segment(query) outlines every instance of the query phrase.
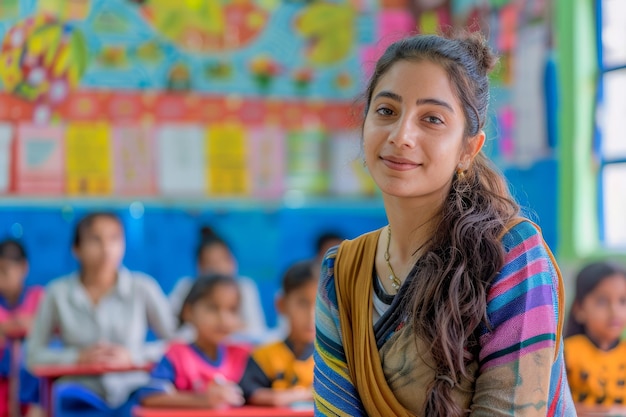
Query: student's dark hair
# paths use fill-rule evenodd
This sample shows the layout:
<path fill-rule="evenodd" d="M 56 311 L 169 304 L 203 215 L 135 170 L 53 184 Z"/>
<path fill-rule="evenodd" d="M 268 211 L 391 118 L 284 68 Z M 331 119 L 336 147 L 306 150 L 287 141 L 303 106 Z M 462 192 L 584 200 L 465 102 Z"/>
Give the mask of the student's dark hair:
<path fill-rule="evenodd" d="M 27 262 L 27 255 L 26 251 L 24 247 L 18 240 L 12 239 L 6 239 L 0 243 L 0 259 L 4 259 L 13 261 L 18 262 Z"/>
<path fill-rule="evenodd" d="M 330 241 L 343 240 L 344 238 L 339 233 L 330 231 L 331 232 L 325 232 L 318 236 L 315 243 L 315 253 L 319 253 L 326 244 Z"/>
<path fill-rule="evenodd" d="M 180 322 L 183 323 L 183 314 L 185 306 L 192 306 L 201 300 L 212 295 L 213 291 L 219 286 L 222 285 L 231 286 L 236 289 L 240 297 L 240 291 L 239 286 L 235 278 L 229 275 L 214 273 L 210 273 L 199 277 L 195 280 L 189 292 L 184 300 L 179 316 Z"/>
<path fill-rule="evenodd" d="M 211 227 L 207 226 L 203 226 L 200 230 L 200 241 L 197 247 L 196 252 L 196 258 L 198 261 L 201 257 L 204 250 L 216 245 L 226 247 L 230 252 L 230 247 L 226 241 L 214 231 Z"/>
<path fill-rule="evenodd" d="M 452 186 L 442 206 L 439 223 L 435 226 L 433 235 L 413 269 L 408 295 L 409 323 L 415 331 L 415 336 L 430 345 L 438 376 L 427 389 L 425 404 L 421 415 L 432 417 L 456 417 L 465 415 L 465 411 L 453 399 L 451 382 L 464 378 L 473 379 L 468 370 L 469 361 L 477 360 L 477 329 L 482 324 L 489 326 L 487 314 L 487 292 L 490 284 L 504 264 L 504 254 L 500 237 L 508 223 L 519 215 L 519 207 L 510 194 L 506 181 L 481 151 L 462 176 L 452 172 Z M 481 34 L 456 33 L 446 37 L 434 35 L 419 35 L 406 38 L 392 44 L 378 61 L 365 94 L 365 117 L 369 111 L 373 93 L 382 77 L 398 62 L 433 62 L 445 70 L 465 116 L 464 147 L 470 138 L 480 133 L 486 123 L 489 98 L 488 74 L 497 60 Z"/>
<path fill-rule="evenodd" d="M 115 213 L 111 212 L 106 212 L 97 212 L 89 213 L 78 222 L 75 228 L 74 236 L 73 241 L 73 247 L 78 248 L 80 245 L 86 232 L 88 232 L 94 223 L 97 219 L 104 218 L 113 220 L 118 223 L 123 231 L 123 225 L 121 220 Z"/>
<path fill-rule="evenodd" d="M 564 335 L 568 337 L 580 334 L 585 334 L 585 330 L 584 325 L 577 322 L 575 318 L 575 314 L 574 309 L 581 304 L 586 297 L 605 279 L 616 274 L 621 275 L 626 279 L 626 268 L 610 261 L 599 261 L 588 264 L 581 269 L 576 276 L 575 289 L 575 295 L 572 307 L 569 313 L 565 330 Z"/>
<path fill-rule="evenodd" d="M 290 266 L 285 273 L 282 280 L 282 287 L 283 295 L 287 295 L 293 291 L 298 289 L 309 283 L 317 281 L 318 277 L 314 273 L 314 262 L 311 260 L 303 260 L 295 263 Z"/>

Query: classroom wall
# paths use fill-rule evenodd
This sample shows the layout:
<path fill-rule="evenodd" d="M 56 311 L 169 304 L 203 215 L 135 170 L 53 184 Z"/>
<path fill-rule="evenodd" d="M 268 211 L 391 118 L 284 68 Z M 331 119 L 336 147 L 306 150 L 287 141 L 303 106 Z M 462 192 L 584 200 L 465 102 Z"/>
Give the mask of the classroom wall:
<path fill-rule="evenodd" d="M 477 0 L 412 1 L 396 0 L 346 0 L 307 2 L 280 0 L 223 1 L 223 10 L 188 10 L 182 2 L 106 0 L 11 0 L 0 4 L 0 36 L 4 49 L 0 59 L 10 58 L 12 52 L 41 47 L 62 29 L 70 36 L 58 45 L 55 66 L 69 62 L 61 78 L 35 86 L 28 77 L 29 66 L 0 68 L 0 153 L 6 157 L 0 159 L 0 235 L 22 238 L 31 254 L 30 282 L 43 284 L 76 268 L 70 249 L 72 226 L 84 213 L 98 209 L 115 210 L 123 219 L 127 230 L 128 248 L 124 264 L 155 276 L 167 292 L 179 277 L 194 274 L 194 253 L 200 226 L 210 224 L 229 241 L 240 262 L 241 273 L 258 281 L 271 325 L 273 299 L 281 274 L 290 262 L 312 255 L 314 238 L 323 231 L 337 230 L 349 238 L 386 224 L 383 206 L 359 160 L 358 112 L 354 102 L 375 60 L 389 42 L 410 32 L 433 33 L 453 25 L 484 30 L 502 58 L 492 77 L 492 101 L 487 131 L 487 152 L 510 181 L 512 191 L 530 217 L 539 224 L 550 247 L 559 249 L 557 205 L 558 196 L 555 113 L 557 105 L 552 60 L 551 1 Z M 227 37 L 231 17 L 243 14 L 258 22 L 234 40 Z M 219 21 L 195 21 L 203 12 L 226 19 Z M 12 45 L 18 31 L 32 43 Z M 201 37 L 185 37 L 185 21 Z M 176 15 L 177 24 L 166 23 L 167 14 Z M 323 33 L 322 42 L 310 43 Z"/>

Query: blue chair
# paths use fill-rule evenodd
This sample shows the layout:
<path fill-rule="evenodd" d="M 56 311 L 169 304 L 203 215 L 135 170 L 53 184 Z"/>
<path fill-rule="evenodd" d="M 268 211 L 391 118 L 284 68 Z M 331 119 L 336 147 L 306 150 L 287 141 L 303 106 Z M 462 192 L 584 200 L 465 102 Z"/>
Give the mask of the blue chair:
<path fill-rule="evenodd" d="M 54 417 L 130 417 L 132 407 L 134 404 L 130 401 L 118 408 L 112 408 L 100 397 L 88 389 L 81 385 L 76 383 L 61 383 L 54 384 L 53 390 L 54 406 Z"/>

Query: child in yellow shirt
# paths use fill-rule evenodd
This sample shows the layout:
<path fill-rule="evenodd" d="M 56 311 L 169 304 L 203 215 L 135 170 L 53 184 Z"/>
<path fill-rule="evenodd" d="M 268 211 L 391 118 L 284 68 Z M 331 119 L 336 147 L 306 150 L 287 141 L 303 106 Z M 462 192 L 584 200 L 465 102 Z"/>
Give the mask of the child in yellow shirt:
<path fill-rule="evenodd" d="M 621 340 L 622 333 L 626 327 L 626 269 L 608 262 L 597 262 L 585 266 L 579 273 L 576 280 L 576 292 L 565 333 L 564 350 L 568 378 L 573 397 L 579 411 L 600 407 L 604 409 L 626 405 L 626 342 Z"/>
<path fill-rule="evenodd" d="M 282 288 L 283 292 L 277 303 L 277 309 L 289 321 L 289 334 L 286 340 L 265 345 L 255 350 L 248 363 L 240 384 L 248 404 L 280 407 L 304 401 L 312 401 L 313 366 L 313 344 L 315 336 L 314 315 L 318 281 L 312 261 L 301 261 L 291 266 L 284 275 Z"/>

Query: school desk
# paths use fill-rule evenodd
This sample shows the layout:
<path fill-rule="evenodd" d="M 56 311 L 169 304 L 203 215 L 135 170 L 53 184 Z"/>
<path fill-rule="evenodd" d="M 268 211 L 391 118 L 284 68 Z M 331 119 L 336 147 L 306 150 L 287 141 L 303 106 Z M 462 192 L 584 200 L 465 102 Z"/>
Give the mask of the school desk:
<path fill-rule="evenodd" d="M 54 381 L 60 377 L 71 376 L 90 376 L 101 375 L 107 373 L 135 371 L 150 371 L 153 365 L 133 365 L 122 367 L 109 366 L 101 364 L 65 364 L 63 365 L 45 365 L 33 367 L 33 374 L 40 378 L 41 390 L 41 401 L 45 408 L 47 417 L 53 417 L 53 409 L 52 386 Z"/>
<path fill-rule="evenodd" d="M 233 408 L 222 410 L 181 409 L 170 409 L 142 407 L 135 407 L 133 410 L 133 417 L 170 417 L 174 416 L 179 417 L 313 417 L 313 408 L 304 409 L 294 408 L 257 407 L 251 406 L 245 406 L 238 408 Z"/>

